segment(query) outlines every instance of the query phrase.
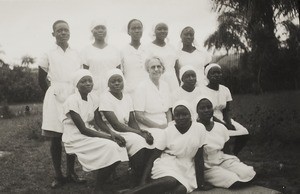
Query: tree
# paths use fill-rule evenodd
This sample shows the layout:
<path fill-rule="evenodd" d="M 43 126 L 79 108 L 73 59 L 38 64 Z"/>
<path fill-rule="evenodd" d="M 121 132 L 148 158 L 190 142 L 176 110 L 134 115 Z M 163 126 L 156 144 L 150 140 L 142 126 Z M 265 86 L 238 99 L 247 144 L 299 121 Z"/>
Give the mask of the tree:
<path fill-rule="evenodd" d="M 210 46 L 213 41 L 216 48 L 221 48 L 223 47 L 227 50 L 241 48 L 245 51 L 247 51 L 247 47 L 251 51 L 249 59 L 252 66 L 252 70 L 256 76 L 259 88 L 262 88 L 261 84 L 262 78 L 267 78 L 268 80 L 272 80 L 271 70 L 277 65 L 278 61 L 276 58 L 278 56 L 279 42 L 275 34 L 276 28 L 276 19 L 282 16 L 289 17 L 295 17 L 298 12 L 299 15 L 299 4 L 300 0 L 212 0 L 215 4 L 215 10 L 221 13 L 220 17 L 226 18 L 219 21 L 219 28 L 209 39 L 206 46 Z M 243 43 L 246 47 L 243 49 Z"/>
<path fill-rule="evenodd" d="M 35 63 L 35 58 L 32 57 L 28 55 L 26 55 L 22 57 L 21 60 L 21 64 L 27 66 L 25 67 L 30 67 L 28 66 L 32 64 Z"/>

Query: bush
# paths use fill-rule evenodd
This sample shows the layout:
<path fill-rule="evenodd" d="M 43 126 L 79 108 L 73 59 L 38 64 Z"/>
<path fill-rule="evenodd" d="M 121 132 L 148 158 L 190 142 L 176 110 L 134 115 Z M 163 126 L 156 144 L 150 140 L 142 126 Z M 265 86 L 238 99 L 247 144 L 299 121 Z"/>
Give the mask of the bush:
<path fill-rule="evenodd" d="M 0 68 L 0 102 L 7 100 L 9 104 L 13 103 L 34 102 L 42 102 L 43 98 L 43 94 L 38 84 L 38 72 L 27 67 L 14 67 L 14 69 L 12 70 L 8 68 Z"/>

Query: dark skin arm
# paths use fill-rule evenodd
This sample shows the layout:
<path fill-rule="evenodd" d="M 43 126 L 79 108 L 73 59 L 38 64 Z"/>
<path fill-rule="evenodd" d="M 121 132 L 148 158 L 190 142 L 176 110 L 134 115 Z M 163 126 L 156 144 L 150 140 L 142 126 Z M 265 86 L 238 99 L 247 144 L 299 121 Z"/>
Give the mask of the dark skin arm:
<path fill-rule="evenodd" d="M 227 101 L 226 106 L 223 110 L 222 113 L 223 111 L 223 119 L 225 123 L 225 126 L 230 130 L 236 130 L 234 126 L 232 125 L 231 120 L 230 110 L 231 104 L 232 103 L 228 102 Z"/>
<path fill-rule="evenodd" d="M 95 123 L 97 127 L 96 129 L 98 128 L 107 133 L 111 135 L 114 142 L 115 141 L 120 147 L 124 147 L 126 144 L 126 143 L 125 139 L 121 136 L 112 131 L 105 123 L 103 120 L 101 115 L 98 109 L 94 112 L 95 118 Z"/>
<path fill-rule="evenodd" d="M 138 128 L 138 129 L 133 128 L 124 124 L 120 122 L 119 121 L 114 112 L 110 111 L 102 111 L 104 115 L 113 128 L 117 131 L 122 132 L 130 132 L 135 133 L 143 137 L 148 144 L 151 145 L 153 144 L 153 138 L 150 133 L 146 133 Z M 130 118 L 134 116 L 133 113 L 130 113 L 130 114 L 129 120 L 131 120 L 131 122 L 133 122 L 132 119 L 134 118 Z"/>
<path fill-rule="evenodd" d="M 225 143 L 223 149 L 223 151 L 225 154 L 234 155 L 233 152 L 233 147 L 231 146 L 232 144 L 232 138 L 231 138 L 226 142 Z"/>
<path fill-rule="evenodd" d="M 76 126 L 82 134 L 90 137 L 94 137 L 103 138 L 107 139 L 112 140 L 112 139 L 111 135 L 103 133 L 98 132 L 94 130 L 90 129 L 85 126 L 85 124 L 79 114 L 71 110 L 69 113 L 71 117 L 71 118 Z"/>
<path fill-rule="evenodd" d="M 204 167 L 203 150 L 203 146 L 200 148 L 199 148 L 196 154 L 194 159 L 195 163 L 196 179 L 198 187 L 197 190 L 205 190 L 203 191 L 209 190 L 213 188 L 212 185 L 209 184 L 205 182 L 204 177 Z"/>
<path fill-rule="evenodd" d="M 38 78 L 39 84 L 43 92 L 46 93 L 47 90 L 49 86 L 48 87 L 47 78 L 47 72 L 45 71 L 40 67 L 39 66 L 38 73 Z"/>
<path fill-rule="evenodd" d="M 180 70 L 179 66 L 179 62 L 180 61 L 176 60 L 175 67 L 174 66 L 176 75 L 179 85 L 181 84 L 181 81 L 179 77 L 179 68 Z"/>
<path fill-rule="evenodd" d="M 156 148 L 155 148 L 152 153 L 145 167 L 145 169 L 140 182 L 139 185 L 143 185 L 146 184 L 147 181 L 150 177 L 151 172 L 153 165 L 154 161 L 161 156 L 162 152 L 162 150 L 160 150 Z"/>

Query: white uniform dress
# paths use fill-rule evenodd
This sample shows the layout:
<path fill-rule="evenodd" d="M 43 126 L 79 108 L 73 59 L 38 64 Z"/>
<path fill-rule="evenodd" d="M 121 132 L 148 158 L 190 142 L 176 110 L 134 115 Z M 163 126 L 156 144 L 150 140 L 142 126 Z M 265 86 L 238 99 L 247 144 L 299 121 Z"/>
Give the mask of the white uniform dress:
<path fill-rule="evenodd" d="M 149 77 L 149 75 L 145 68 L 145 61 L 148 55 L 147 52 L 146 48 L 142 45 L 140 45 L 138 49 L 136 49 L 132 46 L 128 44 L 122 51 L 121 53 L 122 59 L 122 68 L 124 76 L 126 81 L 126 85 L 125 92 L 129 92 L 131 96 L 134 92 L 134 91 L 138 84 Z"/>
<path fill-rule="evenodd" d="M 65 52 L 64 50 L 56 44 L 53 49 L 44 54 L 42 58 L 41 57 L 38 64 L 41 68 L 47 72 L 47 77 L 51 84 L 46 93 L 43 104 L 43 118 L 42 129 L 47 131 L 51 131 L 59 133 L 63 133 L 62 119 L 63 117 L 63 104 L 69 95 L 71 95 L 74 91 L 74 87 L 72 81 L 72 74 L 81 68 L 82 65 L 80 57 L 78 52 L 68 47 Z"/>
<path fill-rule="evenodd" d="M 191 126 L 187 132 L 182 135 L 175 126 L 173 121 L 164 131 L 164 135 L 157 147 L 161 150 L 163 150 L 163 152 L 159 158 L 154 161 L 152 170 L 151 174 L 152 174 L 151 178 L 156 179 L 168 176 L 174 177 L 176 179 L 183 185 L 187 188 L 187 192 L 191 192 L 197 188 L 195 165 L 194 158 L 199 148 L 201 148 L 204 144 L 206 133 L 205 127 L 199 123 L 193 122 Z"/>
<path fill-rule="evenodd" d="M 108 45 L 105 47 L 101 49 L 96 47 L 92 45 L 90 45 L 84 49 L 81 54 L 82 56 L 83 64 L 88 65 L 89 69 L 93 76 L 94 81 L 94 85 L 93 89 L 99 93 L 97 94 L 101 94 L 107 87 L 107 84 L 105 83 L 106 73 L 110 70 L 116 68 L 117 66 L 121 64 L 121 55 L 119 51 L 114 47 L 110 45 Z"/>
<path fill-rule="evenodd" d="M 136 111 L 140 111 L 144 112 L 145 116 L 149 119 L 161 125 L 163 124 L 167 124 L 167 120 L 166 113 L 171 107 L 171 102 L 168 84 L 162 80 L 159 81 L 159 89 L 155 86 L 153 82 L 148 78 L 148 79 L 141 83 L 140 84 L 137 88 L 135 92 L 133 100 L 134 104 L 134 110 Z M 140 122 L 139 125 L 142 129 L 146 129 L 149 128 L 141 123 Z"/>
<path fill-rule="evenodd" d="M 78 91 L 77 91 L 66 100 L 64 107 L 65 118 L 63 122 L 64 126 L 64 132 L 62 137 L 62 141 L 64 142 L 65 149 L 68 154 L 76 154 L 80 163 L 85 171 L 91 171 L 100 169 L 109 166 L 118 161 L 128 161 L 128 158 L 126 149 L 121 147 L 116 143 L 110 140 L 104 138 L 92 137 L 87 136 L 82 134 L 76 126 L 71 118 L 69 113 L 71 110 L 79 114 L 81 118 L 84 122 L 86 126 L 91 129 L 95 129 L 88 123 L 94 119 L 94 112 L 98 107 L 99 101 L 95 94 L 89 93 L 87 101 L 82 100 L 81 96 Z"/>
<path fill-rule="evenodd" d="M 130 113 L 131 112 L 133 111 L 133 107 L 132 100 L 129 94 L 123 93 L 123 98 L 120 100 L 113 96 L 110 92 L 106 91 L 101 95 L 100 100 L 99 111 L 110 111 L 114 112 L 114 113 L 118 119 L 119 122 L 123 124 L 128 125 Z M 137 152 L 143 148 L 154 149 L 154 143 L 153 145 L 149 145 L 143 137 L 135 133 L 129 132 L 121 132 L 114 130 L 112 126 L 109 124 L 108 126 L 115 132 L 119 134 L 126 139 L 126 146 L 128 153 L 129 156 L 132 156 Z"/>
<path fill-rule="evenodd" d="M 247 182 L 253 179 L 256 173 L 251 166 L 248 166 L 240 161 L 236 156 L 225 154 L 222 150 L 224 146 L 225 142 L 229 141 L 229 136 L 227 128 L 222 124 L 214 121 L 214 126 L 211 131 L 207 132 L 204 149 L 204 159 L 205 165 L 204 163 L 205 168 L 204 175 L 206 181 L 217 187 L 229 188 L 232 184 L 238 181 L 243 182 Z"/>
<path fill-rule="evenodd" d="M 211 89 L 207 87 L 206 86 L 201 88 L 201 89 L 205 95 L 209 96 L 211 101 L 212 101 L 214 112 L 214 116 L 220 120 L 223 121 L 223 114 L 222 112 L 225 107 L 226 109 L 226 103 L 232 101 L 232 98 L 230 90 L 225 86 L 221 85 L 219 85 L 219 90 L 217 91 Z M 249 134 L 248 130 L 243 126 L 237 122 L 232 119 L 231 120 L 232 124 L 234 125 L 236 129 L 235 131 L 231 130 L 229 130 L 229 135 L 232 136 L 236 136 L 245 135 Z"/>
<path fill-rule="evenodd" d="M 184 100 L 190 103 L 192 113 L 192 118 L 195 122 L 198 116 L 198 115 L 196 111 L 196 106 L 198 102 L 196 102 L 196 98 L 197 100 L 202 94 L 200 87 L 198 87 L 196 86 L 194 90 L 191 92 L 189 92 L 185 90 L 181 87 L 177 89 L 177 90 L 172 93 L 172 100 L 173 104 L 179 100 Z"/>
<path fill-rule="evenodd" d="M 162 80 L 166 81 L 169 85 L 170 91 L 172 92 L 179 88 L 179 84 L 177 79 L 175 69 L 175 65 L 177 58 L 177 54 L 175 48 L 169 44 L 166 44 L 166 45 L 162 47 L 152 43 L 151 42 L 148 46 L 148 51 L 150 55 L 157 56 L 161 58 L 163 60 L 165 68 L 165 71 L 161 78 Z"/>
<path fill-rule="evenodd" d="M 196 70 L 197 79 L 197 83 L 199 86 L 206 85 L 206 81 L 207 82 L 204 75 L 204 66 L 210 62 L 212 58 L 211 57 L 209 54 L 203 51 L 197 49 L 191 53 L 184 51 L 180 50 L 178 54 L 178 58 L 179 68 L 183 67 L 181 66 L 189 65 L 194 66 L 194 67 Z"/>

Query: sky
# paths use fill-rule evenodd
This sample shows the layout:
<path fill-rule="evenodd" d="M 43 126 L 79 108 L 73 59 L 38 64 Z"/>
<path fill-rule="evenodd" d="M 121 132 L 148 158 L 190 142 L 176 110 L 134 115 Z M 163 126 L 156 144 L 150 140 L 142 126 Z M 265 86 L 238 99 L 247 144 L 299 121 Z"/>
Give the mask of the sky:
<path fill-rule="evenodd" d="M 210 34 L 214 32 L 217 26 L 217 14 L 212 11 L 212 2 L 209 0 L 84 0 L 0 0 L 0 48 L 11 61 L 15 61 L 25 55 L 29 55 L 34 57 L 38 57 L 54 44 L 55 40 L 52 34 L 52 26 L 53 22 L 59 19 L 63 19 L 69 23 L 71 35 L 69 42 L 71 47 L 80 50 L 92 43 L 92 37 L 90 29 L 91 21 L 101 19 L 106 21 L 108 33 L 107 43 L 113 45 L 120 49 L 125 45 L 129 43 L 130 38 L 126 30 L 128 22 L 134 18 L 139 19 L 143 22 L 144 28 L 142 43 L 147 44 L 153 40 L 152 31 L 154 25 L 160 22 L 165 22 L 169 27 L 169 41 L 173 46 L 178 47 L 180 43 L 180 32 L 186 26 L 192 26 L 195 30 L 195 39 L 199 46 L 202 46 L 204 41 Z"/>

